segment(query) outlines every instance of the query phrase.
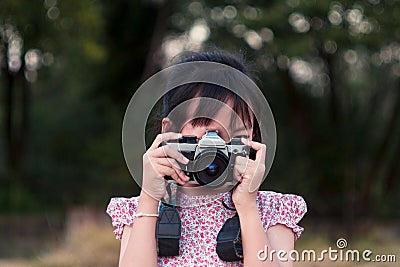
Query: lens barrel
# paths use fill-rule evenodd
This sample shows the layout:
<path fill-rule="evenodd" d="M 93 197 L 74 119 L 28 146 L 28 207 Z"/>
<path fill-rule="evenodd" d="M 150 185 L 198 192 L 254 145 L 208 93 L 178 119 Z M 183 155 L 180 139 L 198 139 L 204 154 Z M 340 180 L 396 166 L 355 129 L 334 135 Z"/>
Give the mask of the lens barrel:
<path fill-rule="evenodd" d="M 195 170 L 201 170 L 194 173 L 194 179 L 201 185 L 207 185 L 213 187 L 217 187 L 221 185 L 226 182 L 227 176 L 227 168 L 229 161 L 228 157 L 222 152 L 218 150 L 206 150 L 198 155 L 195 160 Z"/>

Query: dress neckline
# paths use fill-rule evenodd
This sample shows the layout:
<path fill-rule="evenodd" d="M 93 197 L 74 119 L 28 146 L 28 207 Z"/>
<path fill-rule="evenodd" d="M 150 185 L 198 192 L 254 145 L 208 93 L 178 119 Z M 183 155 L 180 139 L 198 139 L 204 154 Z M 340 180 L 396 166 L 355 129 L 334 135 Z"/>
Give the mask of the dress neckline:
<path fill-rule="evenodd" d="M 229 197 L 229 192 L 224 192 L 211 194 L 201 195 L 193 195 L 185 194 L 184 192 L 178 191 L 176 195 L 177 196 L 177 200 L 176 205 L 182 208 L 188 208 L 210 204 L 216 201 L 220 200 L 225 197 Z"/>

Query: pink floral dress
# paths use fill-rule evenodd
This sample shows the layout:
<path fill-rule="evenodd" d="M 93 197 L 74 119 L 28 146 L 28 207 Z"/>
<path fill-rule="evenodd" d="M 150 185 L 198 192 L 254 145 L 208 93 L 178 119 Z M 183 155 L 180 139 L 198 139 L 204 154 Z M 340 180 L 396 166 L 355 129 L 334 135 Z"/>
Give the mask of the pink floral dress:
<path fill-rule="evenodd" d="M 236 212 L 228 209 L 223 206 L 222 201 L 229 203 L 229 193 L 221 193 L 216 195 L 206 196 L 191 196 L 183 195 L 180 202 L 184 204 L 186 200 L 191 205 L 182 205 L 178 209 L 180 215 L 182 227 L 180 242 L 180 255 L 171 257 L 158 257 L 158 266 L 243 266 L 243 262 L 226 262 L 221 260 L 216 253 L 216 241 L 218 233 L 227 219 L 233 217 Z M 298 225 L 299 222 L 307 211 L 306 203 L 302 197 L 291 194 L 283 194 L 271 191 L 260 191 L 257 196 L 258 210 L 265 231 L 270 227 L 277 224 L 281 224 L 285 225 L 293 230 L 295 240 L 298 238 L 304 229 Z M 134 225 L 134 216 L 138 203 L 139 197 L 133 197 L 131 198 L 112 198 L 107 208 L 107 213 L 111 216 L 112 224 L 115 228 L 114 233 L 117 239 L 121 239 L 124 225 Z"/>

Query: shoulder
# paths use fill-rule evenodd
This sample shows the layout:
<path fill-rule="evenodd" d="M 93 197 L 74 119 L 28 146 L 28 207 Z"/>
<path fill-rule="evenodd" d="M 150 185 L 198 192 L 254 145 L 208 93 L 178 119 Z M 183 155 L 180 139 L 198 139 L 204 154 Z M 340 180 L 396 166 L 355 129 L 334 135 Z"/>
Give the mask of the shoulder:
<path fill-rule="evenodd" d="M 107 207 L 106 212 L 111 218 L 112 224 L 115 228 L 114 233 L 117 239 L 121 239 L 122 235 L 123 227 L 126 225 L 133 225 L 134 221 L 134 214 L 135 214 L 139 198 L 139 197 L 126 198 L 122 197 L 113 197 L 110 201 Z"/>
<path fill-rule="evenodd" d="M 257 196 L 258 208 L 261 219 L 262 219 L 265 230 L 274 225 L 278 224 L 282 224 L 292 229 L 295 234 L 295 237 L 298 238 L 304 229 L 298 225 L 298 224 L 304 216 L 307 211 L 307 206 L 304 198 L 298 195 L 292 194 L 285 194 L 272 191 L 259 191 Z"/>
<path fill-rule="evenodd" d="M 129 198 L 121 197 L 113 197 L 115 198 L 111 198 L 106 211 L 112 218 L 113 215 L 117 215 L 120 213 L 133 213 L 138 203 L 139 197 L 133 197 Z"/>
<path fill-rule="evenodd" d="M 272 212 L 277 209 L 282 208 L 290 208 L 291 210 L 295 209 L 299 211 L 304 211 L 304 214 L 307 210 L 307 206 L 305 201 L 303 197 L 298 195 L 292 194 L 285 194 L 277 192 L 271 191 L 259 191 L 257 197 L 257 201 L 259 206 Z"/>

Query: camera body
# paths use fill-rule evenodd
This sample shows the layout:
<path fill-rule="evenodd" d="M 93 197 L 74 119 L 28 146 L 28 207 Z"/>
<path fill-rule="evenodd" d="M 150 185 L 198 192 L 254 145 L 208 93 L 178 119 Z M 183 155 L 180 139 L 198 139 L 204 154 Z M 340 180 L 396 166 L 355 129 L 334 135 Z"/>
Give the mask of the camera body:
<path fill-rule="evenodd" d="M 228 144 L 219 136 L 217 131 L 207 131 L 205 135 L 197 142 L 196 136 L 184 136 L 181 138 L 162 142 L 162 145 L 168 145 L 177 150 L 191 161 L 186 165 L 178 163 L 187 176 L 190 178 L 189 183 L 191 184 L 206 185 L 212 187 L 219 187 L 223 185 L 232 185 L 236 184 L 233 178 L 233 169 L 236 156 L 241 156 L 245 157 L 250 155 L 250 153 L 254 151 L 240 141 L 242 136 L 232 138 Z M 166 175 L 165 179 L 173 179 Z"/>

